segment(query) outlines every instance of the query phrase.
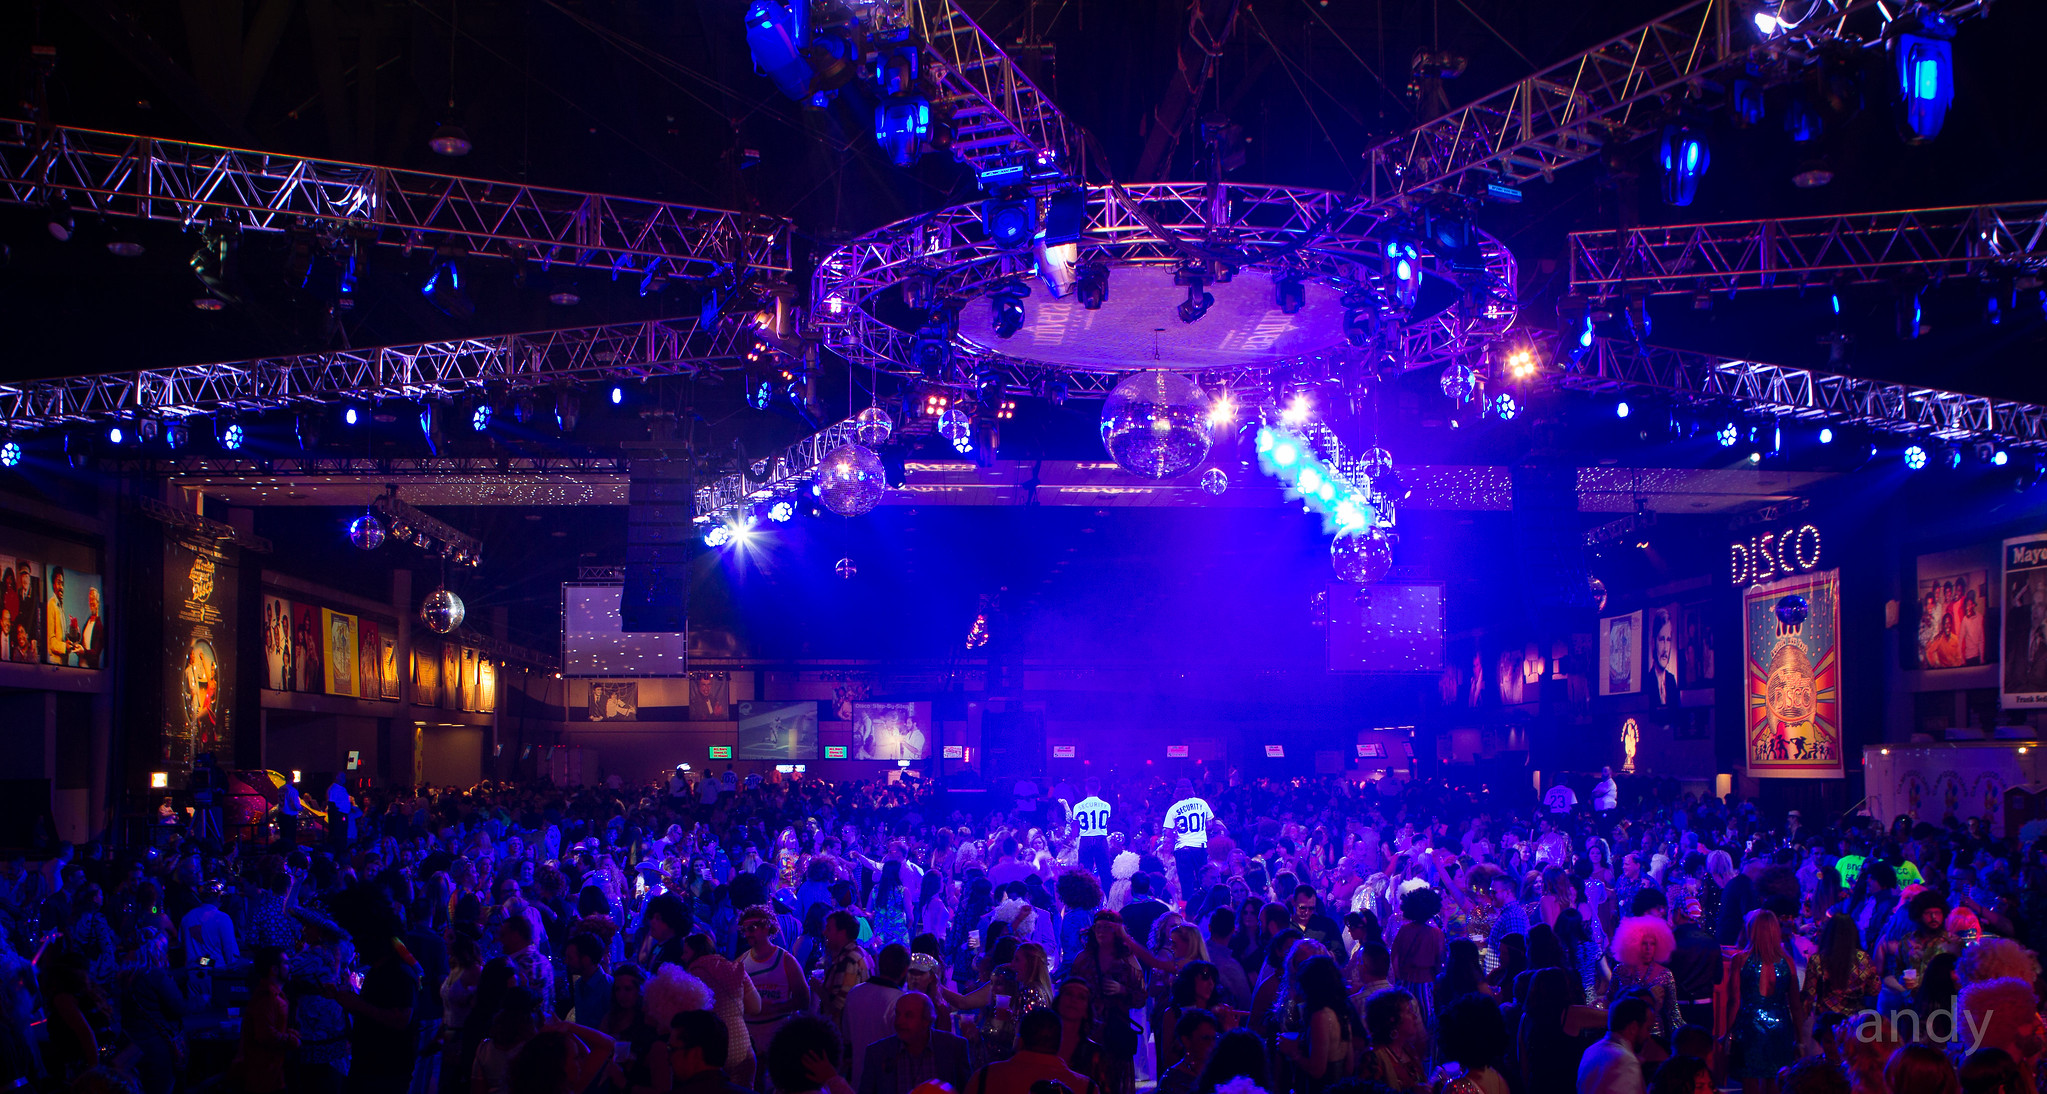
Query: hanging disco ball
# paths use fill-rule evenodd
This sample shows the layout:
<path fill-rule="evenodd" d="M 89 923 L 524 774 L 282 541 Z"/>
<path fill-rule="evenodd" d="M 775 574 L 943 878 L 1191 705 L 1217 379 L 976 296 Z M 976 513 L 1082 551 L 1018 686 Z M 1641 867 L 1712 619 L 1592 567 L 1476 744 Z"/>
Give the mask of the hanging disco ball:
<path fill-rule="evenodd" d="M 419 615 L 424 625 L 437 634 L 453 633 L 462 623 L 466 614 L 466 608 L 460 597 L 443 587 L 438 587 L 425 597 L 420 606 Z"/>
<path fill-rule="evenodd" d="M 1476 392 L 1478 385 L 1477 376 L 1471 368 L 1462 364 L 1452 364 L 1445 367 L 1440 377 L 1441 390 L 1445 396 L 1460 404 L 1470 399 Z"/>
<path fill-rule="evenodd" d="M 1393 469 L 1393 458 L 1390 452 L 1380 447 L 1374 447 L 1366 452 L 1360 461 L 1360 467 L 1367 479 L 1377 479 Z"/>
<path fill-rule="evenodd" d="M 1774 612 L 1780 623 L 1789 628 L 1798 628 L 1808 619 L 1810 612 L 1810 605 L 1805 597 L 1795 594 L 1782 597 L 1774 606 Z"/>
<path fill-rule="evenodd" d="M 859 444 L 849 444 L 835 450 L 826 456 L 818 472 L 818 495 L 825 507 L 842 516 L 857 517 L 872 511 L 879 503 L 886 491 L 885 471 L 882 461 L 872 450 Z"/>
<path fill-rule="evenodd" d="M 1331 550 L 1332 565 L 1339 578 L 1347 582 L 1360 585 L 1372 584 L 1384 578 L 1391 569 L 1393 560 L 1391 543 L 1384 533 L 1376 529 L 1368 529 L 1360 532 L 1340 534 L 1332 541 Z"/>
<path fill-rule="evenodd" d="M 887 412 L 878 406 L 871 406 L 857 413 L 855 420 L 855 438 L 862 445 L 872 447 L 884 444 L 890 439 L 893 429 L 893 422 Z"/>
<path fill-rule="evenodd" d="M 1210 401 L 1206 392 L 1190 378 L 1171 372 L 1139 372 L 1118 383 L 1105 401 L 1101 416 L 1101 438 L 1110 456 L 1122 469 L 1144 478 L 1162 480 L 1178 476 L 1199 465 L 1208 453 L 1211 443 L 1209 428 Z"/>
<path fill-rule="evenodd" d="M 1212 496 L 1219 496 L 1226 492 L 1229 486 L 1228 474 L 1219 468 L 1210 468 L 1201 475 L 1200 482 L 1200 488 L 1206 493 Z"/>
<path fill-rule="evenodd" d="M 973 451 L 972 421 L 965 412 L 957 408 L 948 410 L 941 416 L 938 431 L 943 438 L 949 442 L 955 451 L 963 455 Z"/>
<path fill-rule="evenodd" d="M 858 573 L 856 564 L 850 557 L 843 557 L 834 565 L 835 572 L 841 579 L 852 580 Z"/>
<path fill-rule="evenodd" d="M 1608 590 L 1602 579 L 1595 575 L 1589 575 L 1588 580 L 1588 590 L 1595 610 L 1604 610 L 1608 600 Z"/>
<path fill-rule="evenodd" d="M 385 529 L 374 514 L 367 512 L 351 521 L 348 528 L 348 535 L 352 544 L 363 551 L 373 551 L 380 547 L 386 538 Z"/>

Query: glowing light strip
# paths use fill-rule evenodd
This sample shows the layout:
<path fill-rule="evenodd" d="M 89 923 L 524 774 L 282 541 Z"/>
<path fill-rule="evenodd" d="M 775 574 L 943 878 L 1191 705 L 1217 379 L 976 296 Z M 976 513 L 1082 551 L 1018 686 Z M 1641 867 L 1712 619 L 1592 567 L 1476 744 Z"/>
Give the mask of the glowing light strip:
<path fill-rule="evenodd" d="M 1323 516 L 1324 531 L 1333 534 L 1359 532 L 1377 523 L 1378 514 L 1368 495 L 1352 486 L 1339 471 L 1321 459 L 1307 440 L 1286 430 L 1268 425 L 1260 428 L 1256 436 L 1256 448 L 1261 468 L 1284 484 L 1289 497 L 1301 499 L 1307 509 Z"/>

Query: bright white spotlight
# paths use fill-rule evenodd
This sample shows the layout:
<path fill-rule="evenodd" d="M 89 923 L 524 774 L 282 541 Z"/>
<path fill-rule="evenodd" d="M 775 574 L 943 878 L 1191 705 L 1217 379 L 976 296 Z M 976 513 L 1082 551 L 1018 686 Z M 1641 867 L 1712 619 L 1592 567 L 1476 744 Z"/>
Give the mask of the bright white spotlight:
<path fill-rule="evenodd" d="M 1818 436 L 1819 443 L 1824 445 L 1833 443 L 1834 438 L 1834 433 L 1831 427 L 1822 427 Z"/>
<path fill-rule="evenodd" d="M 1766 38 L 1775 36 L 1784 25 L 1773 13 L 1759 11 L 1753 16 L 1753 21 L 1759 32 Z"/>
<path fill-rule="evenodd" d="M 359 413 L 357 408 L 351 405 L 345 408 L 343 418 L 346 425 L 351 426 L 358 424 L 359 418 Z"/>
<path fill-rule="evenodd" d="M 622 404 L 624 393 L 622 387 L 614 385 L 611 389 L 610 394 L 610 402 L 614 405 L 618 405 Z"/>
<path fill-rule="evenodd" d="M 1299 451 L 1293 443 L 1284 441 L 1275 445 L 1271 453 L 1274 463 L 1281 467 L 1291 467 L 1299 457 Z"/>
<path fill-rule="evenodd" d="M 1219 397 L 1213 402 L 1207 421 L 1211 427 L 1229 426 L 1236 421 L 1237 410 L 1231 397 L 1226 394 Z"/>
<path fill-rule="evenodd" d="M 1282 413 L 1282 421 L 1289 426 L 1298 426 L 1306 423 L 1312 413 L 1312 403 L 1306 393 L 1297 393 Z"/>
<path fill-rule="evenodd" d="M 1997 449 L 1993 454 L 1990 461 L 1993 466 L 2003 467 L 2009 462 L 2009 456 L 2007 451 L 2002 449 Z"/>
<path fill-rule="evenodd" d="M 117 446 L 123 443 L 126 437 L 124 430 L 118 425 L 110 426 L 107 433 L 107 438 L 110 443 Z"/>
<path fill-rule="evenodd" d="M 742 523 L 736 522 L 728 524 L 731 545 L 741 548 L 750 547 L 756 536 L 756 528 L 753 520 L 749 519 Z"/>
<path fill-rule="evenodd" d="M 731 531 L 725 524 L 715 524 L 705 533 L 704 538 L 706 544 L 714 548 L 723 546 L 731 540 Z"/>
<path fill-rule="evenodd" d="M 1909 470 L 1915 471 L 1923 469 L 1927 462 L 1927 451 L 1917 443 L 1909 446 L 1904 450 L 1903 457 L 1905 464 Z"/>
<path fill-rule="evenodd" d="M 1300 473 L 1298 481 L 1298 487 L 1303 495 L 1316 493 L 1323 482 L 1321 475 L 1316 468 L 1311 466 L 1303 469 Z"/>
<path fill-rule="evenodd" d="M 1620 401 L 1615 408 L 1616 417 L 1623 419 L 1629 417 L 1631 410 L 1629 403 L 1625 401 Z"/>
<path fill-rule="evenodd" d="M 771 521 L 778 523 L 786 523 L 794 516 L 794 507 L 790 501 L 784 499 L 775 501 L 769 508 L 767 515 Z"/>

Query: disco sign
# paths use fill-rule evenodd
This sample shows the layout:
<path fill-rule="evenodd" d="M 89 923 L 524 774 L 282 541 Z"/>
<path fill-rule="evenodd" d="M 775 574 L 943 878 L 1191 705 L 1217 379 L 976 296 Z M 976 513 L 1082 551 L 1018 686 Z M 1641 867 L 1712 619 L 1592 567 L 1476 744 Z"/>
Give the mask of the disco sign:
<path fill-rule="evenodd" d="M 1819 532 L 1813 524 L 1802 524 L 1759 533 L 1730 544 L 1730 582 L 1738 588 L 1810 572 L 1818 568 L 1821 562 L 1822 540 Z"/>

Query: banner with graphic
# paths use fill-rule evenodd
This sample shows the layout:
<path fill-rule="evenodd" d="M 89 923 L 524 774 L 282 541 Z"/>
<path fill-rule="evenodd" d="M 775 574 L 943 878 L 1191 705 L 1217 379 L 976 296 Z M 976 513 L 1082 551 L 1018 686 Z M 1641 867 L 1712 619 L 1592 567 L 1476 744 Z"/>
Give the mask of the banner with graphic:
<path fill-rule="evenodd" d="M 1745 740 L 1748 776 L 1844 778 L 1842 739 L 1839 639 L 1839 570 L 1800 575 L 1750 587 L 1744 592 L 1743 611 L 1746 687 Z"/>
<path fill-rule="evenodd" d="M 2001 704 L 2005 709 L 2047 706 L 2047 533 L 2003 540 L 2002 669 Z"/>
<path fill-rule="evenodd" d="M 326 694 L 355 697 L 359 695 L 358 672 L 357 616 L 322 608 L 323 617 L 321 635 L 325 643 L 326 663 Z"/>
<path fill-rule="evenodd" d="M 186 538 L 172 533 L 165 542 L 164 726 L 160 757 L 163 769 L 171 774 L 174 786 L 181 786 L 197 755 L 212 751 L 225 767 L 234 764 L 234 680 L 237 661 L 235 635 L 237 578 L 234 547 L 209 539 Z"/>

